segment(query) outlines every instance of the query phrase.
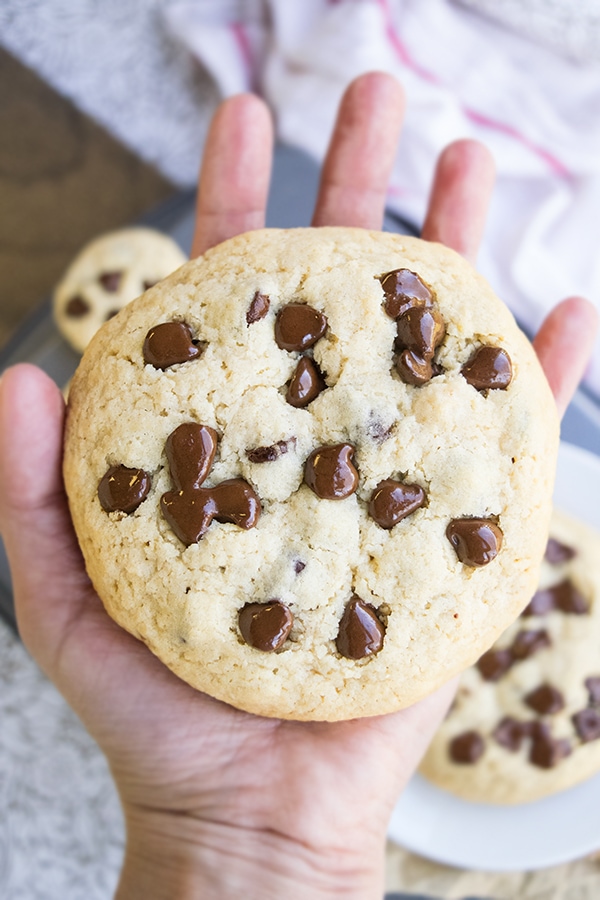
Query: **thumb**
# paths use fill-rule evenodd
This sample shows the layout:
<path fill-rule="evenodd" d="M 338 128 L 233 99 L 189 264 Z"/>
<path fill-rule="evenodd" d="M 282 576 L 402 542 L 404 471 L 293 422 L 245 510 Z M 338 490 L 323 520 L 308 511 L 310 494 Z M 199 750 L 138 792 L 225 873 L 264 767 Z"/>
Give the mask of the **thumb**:
<path fill-rule="evenodd" d="M 65 411 L 64 401 L 58 387 L 40 370 L 30 364 L 21 364 L 5 371 L 0 382 L 0 527 L 11 570 L 17 620 L 22 638 L 42 667 L 51 675 L 62 638 L 70 623 L 80 615 L 83 591 L 89 599 L 91 591 L 71 522 L 62 477 L 62 445 Z"/>

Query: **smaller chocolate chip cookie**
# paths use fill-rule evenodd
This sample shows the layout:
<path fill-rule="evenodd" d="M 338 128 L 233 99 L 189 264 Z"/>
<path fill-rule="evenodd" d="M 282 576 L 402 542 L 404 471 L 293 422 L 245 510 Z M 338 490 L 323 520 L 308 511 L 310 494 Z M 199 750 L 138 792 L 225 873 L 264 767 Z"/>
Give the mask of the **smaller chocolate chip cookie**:
<path fill-rule="evenodd" d="M 469 800 L 504 804 L 528 802 L 573 786 L 600 770 L 600 534 L 584 524 L 555 509 L 538 589 L 520 617 L 472 668 L 463 673 L 454 705 L 433 741 L 421 767 L 422 774 L 443 788 Z"/>
<path fill-rule="evenodd" d="M 82 353 L 97 330 L 125 305 L 181 266 L 187 258 L 177 244 L 169 236 L 149 228 L 135 227 L 112 232 L 99 237 L 84 247 L 69 267 L 55 291 L 53 312 L 56 324 L 63 335 L 76 351 Z"/>

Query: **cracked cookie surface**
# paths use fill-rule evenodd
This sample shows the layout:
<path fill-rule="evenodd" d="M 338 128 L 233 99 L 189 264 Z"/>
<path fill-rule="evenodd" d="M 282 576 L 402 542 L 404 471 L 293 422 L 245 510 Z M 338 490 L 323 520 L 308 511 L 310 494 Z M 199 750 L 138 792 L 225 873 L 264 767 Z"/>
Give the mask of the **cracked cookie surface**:
<path fill-rule="evenodd" d="M 90 576 L 111 615 L 194 687 L 254 713 L 291 718 L 333 720 L 387 713 L 413 703 L 476 660 L 518 614 L 532 594 L 545 544 L 558 439 L 555 404 L 530 344 L 483 279 L 454 251 L 415 239 L 353 228 L 252 231 L 219 245 L 151 289 L 104 326 L 87 351 L 71 388 L 64 470 L 72 514 Z M 226 485 L 236 482 L 233 500 Z"/>

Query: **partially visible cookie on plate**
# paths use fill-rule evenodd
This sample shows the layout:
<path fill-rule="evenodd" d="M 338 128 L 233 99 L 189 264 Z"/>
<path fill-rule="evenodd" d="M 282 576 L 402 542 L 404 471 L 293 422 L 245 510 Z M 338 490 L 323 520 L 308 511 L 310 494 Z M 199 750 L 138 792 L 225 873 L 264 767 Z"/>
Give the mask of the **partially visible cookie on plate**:
<path fill-rule="evenodd" d="M 73 518 L 90 576 L 111 615 L 192 686 L 250 712 L 286 718 L 334 720 L 376 715 L 408 706 L 475 661 L 521 611 L 535 587 L 548 529 L 558 440 L 558 421 L 554 400 L 533 349 L 507 309 L 465 259 L 445 247 L 412 238 L 348 228 L 254 231 L 217 245 L 130 304 L 94 337 L 74 378 L 69 403 L 64 472 Z"/>
<path fill-rule="evenodd" d="M 53 311 L 56 324 L 67 341 L 77 352 L 82 353 L 97 330 L 128 303 L 181 266 L 188 259 L 175 241 L 167 235 L 151 228 L 133 227 L 104 234 L 85 246 L 70 265 L 54 292 Z"/>
<path fill-rule="evenodd" d="M 463 673 L 454 704 L 427 752 L 420 772 L 436 784 L 464 798 L 482 802 L 508 804 L 528 802 L 565 789 L 600 771 L 600 533 L 583 523 L 555 509 L 538 589 L 520 617 L 474 667 Z"/>

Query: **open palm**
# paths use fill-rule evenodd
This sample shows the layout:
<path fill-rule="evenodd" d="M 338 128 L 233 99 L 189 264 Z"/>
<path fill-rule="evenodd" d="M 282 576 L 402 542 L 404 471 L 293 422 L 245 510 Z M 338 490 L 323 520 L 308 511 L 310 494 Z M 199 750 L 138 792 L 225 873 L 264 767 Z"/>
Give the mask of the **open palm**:
<path fill-rule="evenodd" d="M 131 832 L 149 821 L 181 840 L 198 840 L 220 859 L 225 845 L 255 846 L 257 856 L 266 860 L 286 846 L 294 855 L 295 875 L 319 889 L 314 859 L 336 860 L 340 875 L 354 886 L 379 884 L 384 833 L 393 803 L 414 769 L 451 698 L 450 686 L 411 708 L 390 716 L 337 723 L 301 723 L 259 718 L 239 711 L 191 689 L 163 666 L 148 649 L 109 620 L 88 579 L 71 524 L 61 476 L 64 405 L 59 390 L 40 370 L 24 365 L 6 372 L 0 386 L 0 524 L 11 566 L 19 629 L 28 648 L 82 719 L 110 761 Z M 313 224 L 381 228 L 387 186 L 403 112 L 402 91 L 388 75 L 371 74 L 354 81 L 343 98 L 324 168 Z M 270 116 L 260 100 L 245 94 L 226 101 L 217 111 L 208 138 L 201 173 L 193 256 L 240 232 L 263 226 L 270 171 L 272 138 Z M 474 261 L 493 184 L 493 165 L 486 150 L 472 141 L 451 144 L 439 160 L 422 237 L 446 244 Z M 562 413 L 577 383 L 591 347 L 595 325 L 593 309 L 581 299 L 573 298 L 559 305 L 546 320 L 534 343 Z M 364 887 L 355 896 L 371 896 Z"/>

